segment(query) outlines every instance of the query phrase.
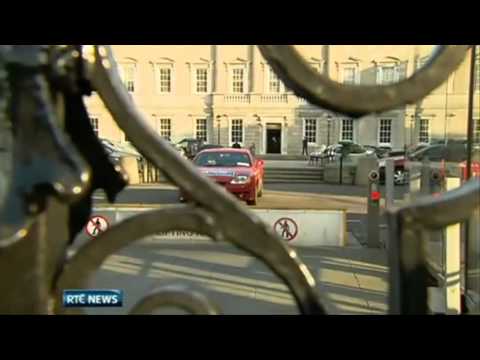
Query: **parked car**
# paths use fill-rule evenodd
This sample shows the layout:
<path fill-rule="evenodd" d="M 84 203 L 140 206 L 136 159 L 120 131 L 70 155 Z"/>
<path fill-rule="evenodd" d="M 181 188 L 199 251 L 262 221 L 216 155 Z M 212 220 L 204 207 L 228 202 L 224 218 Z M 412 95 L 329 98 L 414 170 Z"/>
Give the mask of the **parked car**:
<path fill-rule="evenodd" d="M 102 144 L 109 154 L 110 153 L 114 153 L 118 155 L 119 156 L 134 156 L 140 159 L 141 155 L 130 143 L 123 143 L 110 140 L 101 138 L 103 139 L 99 139 L 101 144 Z"/>
<path fill-rule="evenodd" d="M 264 172 L 264 161 L 255 158 L 248 149 L 216 148 L 200 151 L 193 160 L 193 163 L 197 166 L 199 171 L 210 178 L 235 196 L 244 201 L 249 205 L 256 205 L 258 200 L 263 194 Z M 180 201 L 184 201 L 188 200 L 188 194 L 180 192 Z"/>
<path fill-rule="evenodd" d="M 209 149 L 214 149 L 223 148 L 223 146 L 214 144 L 205 144 L 200 147 L 199 151 L 201 151 Z"/>
<path fill-rule="evenodd" d="M 335 157 L 334 158 L 338 157 L 342 154 L 342 150 L 344 147 L 348 148 L 348 151 L 352 153 L 366 153 L 367 149 L 358 144 L 356 144 L 352 142 L 338 142 L 340 143 L 329 145 L 324 151 L 324 153 L 331 157 Z"/>
<path fill-rule="evenodd" d="M 344 141 L 337 144 L 331 145 L 325 149 L 322 157 L 329 159 L 329 161 L 338 161 L 343 153 L 344 160 L 347 159 L 355 163 L 357 162 L 359 158 L 375 156 L 373 157 L 377 158 L 376 154 L 363 146 L 359 144 L 348 141 Z"/>
<path fill-rule="evenodd" d="M 121 158 L 127 156 L 133 156 L 140 160 L 141 160 L 142 156 L 133 146 L 127 143 L 123 143 L 117 142 L 101 138 L 103 139 L 99 139 L 107 154 L 112 163 L 117 164 L 119 163 Z"/>
<path fill-rule="evenodd" d="M 416 151 L 406 153 L 403 151 L 393 152 L 389 153 L 388 157 L 379 162 L 380 183 L 384 183 L 385 179 L 385 160 L 388 158 L 394 158 L 394 183 L 398 185 L 406 183 L 408 180 L 408 172 L 406 169 L 406 165 L 407 161 L 413 163 L 427 160 L 433 164 L 442 162 L 449 163 L 454 163 L 456 168 L 461 163 L 465 161 L 467 157 L 467 146 L 465 141 L 451 141 L 447 143 L 438 143 L 430 145 L 422 145 L 418 146 Z"/>
<path fill-rule="evenodd" d="M 379 146 L 367 145 L 362 146 L 370 153 L 374 153 L 379 159 L 384 157 L 388 156 L 388 153 L 392 151 L 392 148 L 390 147 Z"/>
<path fill-rule="evenodd" d="M 384 158 L 380 159 L 378 171 L 379 171 L 379 183 L 384 185 L 385 181 L 385 164 L 387 159 L 394 159 L 394 185 L 401 185 L 405 184 L 408 180 L 408 173 L 405 166 L 407 159 L 405 151 L 390 151 Z"/>
<path fill-rule="evenodd" d="M 411 145 L 407 147 L 406 148 L 406 152 L 407 156 L 425 148 L 429 146 L 428 144 L 414 144 L 416 145 Z"/>
<path fill-rule="evenodd" d="M 201 140 L 193 138 L 185 138 L 176 144 L 176 146 L 184 150 L 185 156 L 189 159 L 193 159 L 197 154 L 200 150 L 200 148 L 205 145 L 204 144 L 203 140 Z"/>
<path fill-rule="evenodd" d="M 445 161 L 446 162 L 461 162 L 466 160 L 467 156 L 467 145 L 462 142 L 452 142 L 445 144 L 437 144 L 431 145 L 410 154 L 408 157 L 410 161 L 422 161 L 427 160 L 433 162 Z"/>

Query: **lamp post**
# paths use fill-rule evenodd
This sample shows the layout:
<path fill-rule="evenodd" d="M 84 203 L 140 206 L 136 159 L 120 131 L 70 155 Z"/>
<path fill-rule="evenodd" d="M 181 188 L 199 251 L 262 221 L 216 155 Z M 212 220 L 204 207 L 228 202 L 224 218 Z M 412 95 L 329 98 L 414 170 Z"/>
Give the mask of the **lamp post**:
<path fill-rule="evenodd" d="M 451 113 L 447 115 L 445 119 L 444 132 L 444 143 L 446 144 L 448 141 L 448 137 L 447 133 L 449 118 L 452 118 L 456 116 L 456 114 L 452 113 Z"/>
<path fill-rule="evenodd" d="M 469 86 L 468 93 L 468 106 L 467 123 L 468 121 L 467 130 L 467 142 L 466 181 L 471 177 L 472 156 L 474 137 L 474 121 L 473 117 L 474 101 L 474 94 L 476 81 L 480 81 L 480 79 L 475 79 L 476 67 L 480 65 L 476 63 L 477 59 L 480 54 L 477 54 L 477 51 L 479 51 L 478 46 L 472 46 L 470 56 Z"/>
<path fill-rule="evenodd" d="M 284 125 L 285 131 L 282 131 L 281 135 L 280 144 L 281 144 L 280 153 L 282 154 L 284 153 L 282 149 L 286 149 L 286 147 L 284 143 L 283 139 L 287 139 L 287 133 L 289 124 L 288 123 L 288 118 L 285 116 L 283 117 L 284 121 Z M 286 141 L 285 142 L 286 144 Z"/>
<path fill-rule="evenodd" d="M 480 79 L 475 79 L 476 69 L 477 63 L 476 65 L 477 57 L 477 46 L 471 46 L 470 59 L 468 99 L 467 128 L 467 148 L 466 171 L 466 180 L 470 179 L 471 175 L 473 143 L 474 141 L 474 123 L 473 119 L 474 101 L 475 82 L 480 80 Z M 472 243 L 471 232 L 467 230 L 470 229 L 472 219 L 467 221 L 464 228 L 465 230 L 465 247 L 464 251 L 465 257 L 465 261 L 463 273 L 464 273 L 466 280 L 467 288 L 469 288 L 470 278 L 469 274 L 472 267 L 470 264 L 473 244 Z"/>
<path fill-rule="evenodd" d="M 411 148 L 412 147 L 414 142 L 414 126 L 416 122 L 416 114 L 409 116 L 411 117 L 410 124 L 410 140 L 409 144 Z"/>
<path fill-rule="evenodd" d="M 420 105 L 416 105 L 415 108 L 414 113 L 411 117 L 410 134 L 411 134 L 410 139 L 410 143 L 411 147 L 416 141 L 415 140 L 415 132 L 417 128 L 418 120 L 419 119 L 421 119 L 423 113 L 423 109 Z"/>
<path fill-rule="evenodd" d="M 217 144 L 220 145 L 220 131 L 221 119 L 221 115 L 217 115 L 216 117 L 217 125 L 217 134 L 218 132 Z"/>
<path fill-rule="evenodd" d="M 256 114 L 254 114 L 253 117 L 254 118 L 256 119 L 256 125 L 257 125 L 259 130 L 258 147 L 259 147 L 258 152 L 261 153 L 262 151 L 262 146 L 261 148 L 262 140 L 262 130 L 261 132 L 262 127 L 261 118 Z"/>
<path fill-rule="evenodd" d="M 329 113 L 327 116 L 327 147 L 330 146 L 330 136 L 332 120 L 332 117 Z"/>

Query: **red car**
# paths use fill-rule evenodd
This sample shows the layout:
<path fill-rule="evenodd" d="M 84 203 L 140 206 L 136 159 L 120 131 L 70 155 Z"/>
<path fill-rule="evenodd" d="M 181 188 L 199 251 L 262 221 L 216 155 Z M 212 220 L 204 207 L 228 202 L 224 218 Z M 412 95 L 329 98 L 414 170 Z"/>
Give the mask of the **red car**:
<path fill-rule="evenodd" d="M 245 149 L 223 148 L 215 148 L 201 151 L 194 157 L 193 162 L 199 169 L 199 171 L 208 176 L 215 182 L 240 199 L 244 201 L 249 205 L 256 205 L 259 197 L 263 195 L 264 164 L 263 160 L 256 160 L 249 150 Z M 180 201 L 185 201 L 188 195 L 180 193 Z"/>

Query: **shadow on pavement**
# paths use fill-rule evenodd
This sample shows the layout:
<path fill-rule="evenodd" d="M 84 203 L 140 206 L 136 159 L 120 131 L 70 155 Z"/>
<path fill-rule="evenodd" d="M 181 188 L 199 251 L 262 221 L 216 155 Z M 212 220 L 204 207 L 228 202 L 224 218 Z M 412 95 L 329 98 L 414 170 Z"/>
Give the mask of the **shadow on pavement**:
<path fill-rule="evenodd" d="M 90 287 L 99 288 L 119 288 L 125 291 L 125 306 L 121 309 L 88 309 L 89 314 L 126 314 L 133 305 L 152 290 L 161 285 L 173 283 L 203 288 L 203 292 L 213 301 L 218 304 L 224 314 L 297 314 L 298 312 L 292 296 L 285 285 L 260 261 L 227 244 L 219 244 L 200 241 L 174 244 L 168 241 L 155 240 L 154 242 L 141 242 L 130 246 L 107 259 L 90 283 Z M 386 282 L 387 272 L 385 255 L 381 250 L 375 251 L 362 248 L 324 248 L 322 249 L 297 249 L 299 255 L 317 280 L 317 291 L 328 312 L 332 314 L 381 314 L 386 312 Z"/>

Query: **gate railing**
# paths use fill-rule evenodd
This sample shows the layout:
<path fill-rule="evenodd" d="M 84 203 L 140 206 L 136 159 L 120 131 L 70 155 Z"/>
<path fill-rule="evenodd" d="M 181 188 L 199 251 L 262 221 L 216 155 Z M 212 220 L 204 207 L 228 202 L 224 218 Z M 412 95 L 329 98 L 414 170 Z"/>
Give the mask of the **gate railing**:
<path fill-rule="evenodd" d="M 135 106 L 121 81 L 109 46 L 13 46 L 1 45 L 0 50 L 0 115 L 13 125 L 13 166 L 10 190 L 0 210 L 0 274 L 10 274 L 0 278 L 0 313 L 70 313 L 78 310 L 63 308 L 59 302 L 63 289 L 87 287 L 89 278 L 111 254 L 139 239 L 155 233 L 176 230 L 192 231 L 209 236 L 216 241 L 226 241 L 262 260 L 288 286 L 302 314 L 325 314 L 320 295 L 316 293 L 314 278 L 295 252 L 255 215 L 201 175 L 148 125 L 147 120 Z M 162 170 L 170 180 L 188 194 L 195 204 L 142 213 L 117 224 L 67 258 L 67 251 L 76 234 L 85 226 L 91 211 L 91 194 L 98 188 L 104 189 L 111 203 L 126 184 L 125 176 L 109 162 L 92 130 L 82 97 L 90 94 L 92 90 L 96 91 L 120 128 L 147 160 Z M 259 46 L 262 54 L 287 86 L 310 103 L 351 116 L 383 111 L 420 100 L 449 77 L 463 59 L 469 46 L 441 46 L 428 64 L 411 77 L 396 84 L 384 86 L 352 86 L 338 84 L 313 71 L 291 46 Z M 443 199 L 419 202 L 392 215 L 391 225 L 402 233 L 395 243 L 399 250 L 418 247 L 409 229 L 441 224 L 466 217 L 472 208 L 472 195 L 479 192 L 478 182 L 471 182 Z M 218 313 L 217 307 L 204 297 L 185 288 L 162 288 L 147 296 L 135 306 L 132 313 L 149 312 L 166 305 L 177 305 L 193 313 Z M 423 311 L 423 307 L 398 299 L 409 298 L 418 289 L 409 287 L 418 273 L 418 256 L 412 251 L 397 256 L 392 279 L 391 308 L 393 313 Z M 454 218 L 443 215 L 447 202 L 463 208 Z M 415 263 L 413 269 L 396 263 L 401 260 Z"/>
<path fill-rule="evenodd" d="M 409 205 L 388 213 L 389 235 L 389 269 L 390 273 L 389 286 L 389 310 L 391 314 L 428 314 L 428 296 L 427 291 L 430 281 L 430 274 L 425 249 L 427 239 L 427 232 L 441 229 L 447 226 L 470 220 L 474 211 L 479 207 L 480 185 L 480 178 L 473 178 L 464 185 L 457 189 L 445 193 L 438 197 L 429 196 L 421 198 Z"/>

